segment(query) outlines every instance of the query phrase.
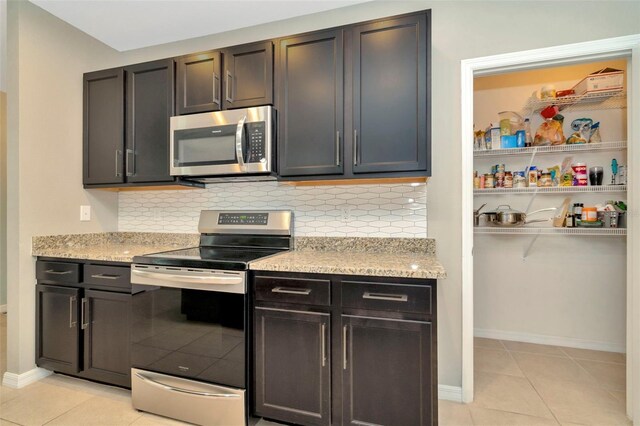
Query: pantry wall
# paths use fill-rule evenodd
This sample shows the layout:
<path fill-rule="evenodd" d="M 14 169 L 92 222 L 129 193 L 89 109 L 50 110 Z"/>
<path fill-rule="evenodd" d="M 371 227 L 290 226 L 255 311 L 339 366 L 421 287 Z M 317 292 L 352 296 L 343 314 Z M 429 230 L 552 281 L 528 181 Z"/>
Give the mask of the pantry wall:
<path fill-rule="evenodd" d="M 626 317 L 627 295 L 626 236 L 613 232 L 607 235 L 541 235 L 537 238 L 528 234 L 486 234 L 474 227 L 474 336 L 620 352 L 626 349 Z M 608 67 L 627 71 L 627 60 L 613 60 L 523 71 L 474 78 L 474 122 L 477 129 L 483 129 L 492 122 L 497 122 L 499 111 L 514 111 L 531 118 L 532 136 L 544 119 L 526 106 L 533 93 L 550 84 L 559 90 L 568 89 L 592 72 Z M 599 123 L 602 143 L 613 147 L 607 150 L 537 153 L 532 164 L 545 169 L 561 164 L 566 157 L 572 157 L 572 162 L 584 162 L 589 167 L 604 166 L 604 185 L 611 182 L 611 162 L 614 157 L 620 165 L 627 165 L 627 120 L 626 97 L 568 108 L 560 112 L 564 117 L 563 131 L 565 139 L 571 134 L 571 122 L 578 118 L 590 118 Z M 475 210 L 485 203 L 485 212 L 505 203 L 515 210 L 531 212 L 548 207 L 560 207 L 566 196 L 571 198 L 570 203 L 582 203 L 586 206 L 603 204 L 608 200 L 627 200 L 626 188 L 619 186 L 600 192 L 539 192 L 532 200 L 533 193 L 483 193 L 475 191 L 473 203 Z M 490 173 L 492 165 L 503 164 L 510 171 L 525 170 L 531 159 L 531 154 L 513 155 L 486 155 L 474 153 L 474 169 L 481 173 Z M 551 221 L 524 226 L 551 228 Z M 548 218 L 554 214 L 546 212 L 529 219 Z"/>

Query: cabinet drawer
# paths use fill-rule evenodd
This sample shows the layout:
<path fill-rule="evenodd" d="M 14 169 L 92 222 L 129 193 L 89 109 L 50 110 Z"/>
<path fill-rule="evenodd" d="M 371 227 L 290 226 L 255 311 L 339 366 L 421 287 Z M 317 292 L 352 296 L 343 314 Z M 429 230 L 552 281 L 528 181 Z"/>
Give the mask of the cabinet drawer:
<path fill-rule="evenodd" d="M 372 310 L 392 311 L 412 313 L 431 314 L 431 286 L 424 286 L 408 285 L 385 283 L 373 283 L 342 281 L 342 303 L 344 307 Z"/>
<path fill-rule="evenodd" d="M 72 284 L 79 283 L 81 279 L 80 272 L 80 264 L 74 263 L 47 261 L 36 261 L 36 277 L 38 281 L 50 283 L 61 283 Z"/>
<path fill-rule="evenodd" d="M 88 284 L 111 287 L 124 288 L 131 288 L 130 279 L 130 268 L 117 266 L 91 265 L 86 265 L 84 273 L 84 282 Z"/>
<path fill-rule="evenodd" d="M 321 305 L 325 306 L 330 305 L 330 280 L 289 278 L 273 277 L 263 277 L 259 276 L 255 278 L 255 300 L 279 302 L 314 305 Z"/>

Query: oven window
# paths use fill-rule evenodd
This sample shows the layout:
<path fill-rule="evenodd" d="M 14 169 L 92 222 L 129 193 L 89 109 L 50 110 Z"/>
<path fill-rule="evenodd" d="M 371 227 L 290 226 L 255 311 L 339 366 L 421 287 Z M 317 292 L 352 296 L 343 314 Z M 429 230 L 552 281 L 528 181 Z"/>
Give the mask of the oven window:
<path fill-rule="evenodd" d="M 145 291 L 134 294 L 133 299 L 132 350 L 132 365 L 137 368 L 234 387 L 245 388 L 245 366 L 246 346 L 245 329 L 246 295 L 185 289 L 144 286 Z"/>
<path fill-rule="evenodd" d="M 189 166 L 223 164 L 236 163 L 236 141 L 235 137 L 236 125 L 229 125 L 198 129 L 178 130 L 174 132 L 174 165 L 179 167 L 184 166 Z"/>

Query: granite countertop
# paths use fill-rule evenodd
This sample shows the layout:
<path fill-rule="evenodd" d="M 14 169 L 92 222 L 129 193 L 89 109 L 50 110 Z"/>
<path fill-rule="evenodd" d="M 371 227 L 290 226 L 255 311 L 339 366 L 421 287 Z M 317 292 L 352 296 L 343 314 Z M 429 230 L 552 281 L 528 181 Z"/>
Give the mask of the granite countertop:
<path fill-rule="evenodd" d="M 97 233 L 62 235 L 46 236 L 37 236 L 32 238 L 32 255 L 46 257 L 123 262 L 131 262 L 134 256 L 198 246 L 199 242 L 199 234 L 128 232 L 109 232 L 107 233 Z"/>
<path fill-rule="evenodd" d="M 446 278 L 446 271 L 435 255 L 435 241 L 431 239 L 387 238 L 334 238 L 305 237 L 297 238 L 295 250 L 249 263 L 251 270 L 314 273 L 413 278 L 432 279 Z"/>
<path fill-rule="evenodd" d="M 442 265 L 435 256 L 435 240 L 416 238 L 368 238 L 346 237 L 296 237 L 294 250 L 249 263 L 249 268 L 253 270 L 374 276 L 438 279 L 447 277 Z M 120 262 L 131 262 L 134 256 L 198 246 L 200 234 L 157 233 L 141 232 L 113 232 L 32 237 L 32 255 L 45 257 Z"/>

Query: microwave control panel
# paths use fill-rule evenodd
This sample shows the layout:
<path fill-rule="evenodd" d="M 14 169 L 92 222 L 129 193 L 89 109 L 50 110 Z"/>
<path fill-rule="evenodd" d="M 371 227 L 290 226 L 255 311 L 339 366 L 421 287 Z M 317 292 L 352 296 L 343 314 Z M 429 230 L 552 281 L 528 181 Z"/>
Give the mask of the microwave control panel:
<path fill-rule="evenodd" d="M 256 163 L 266 158 L 265 128 L 265 122 L 250 122 L 246 123 L 247 145 L 248 149 L 247 158 L 247 162 Z"/>

